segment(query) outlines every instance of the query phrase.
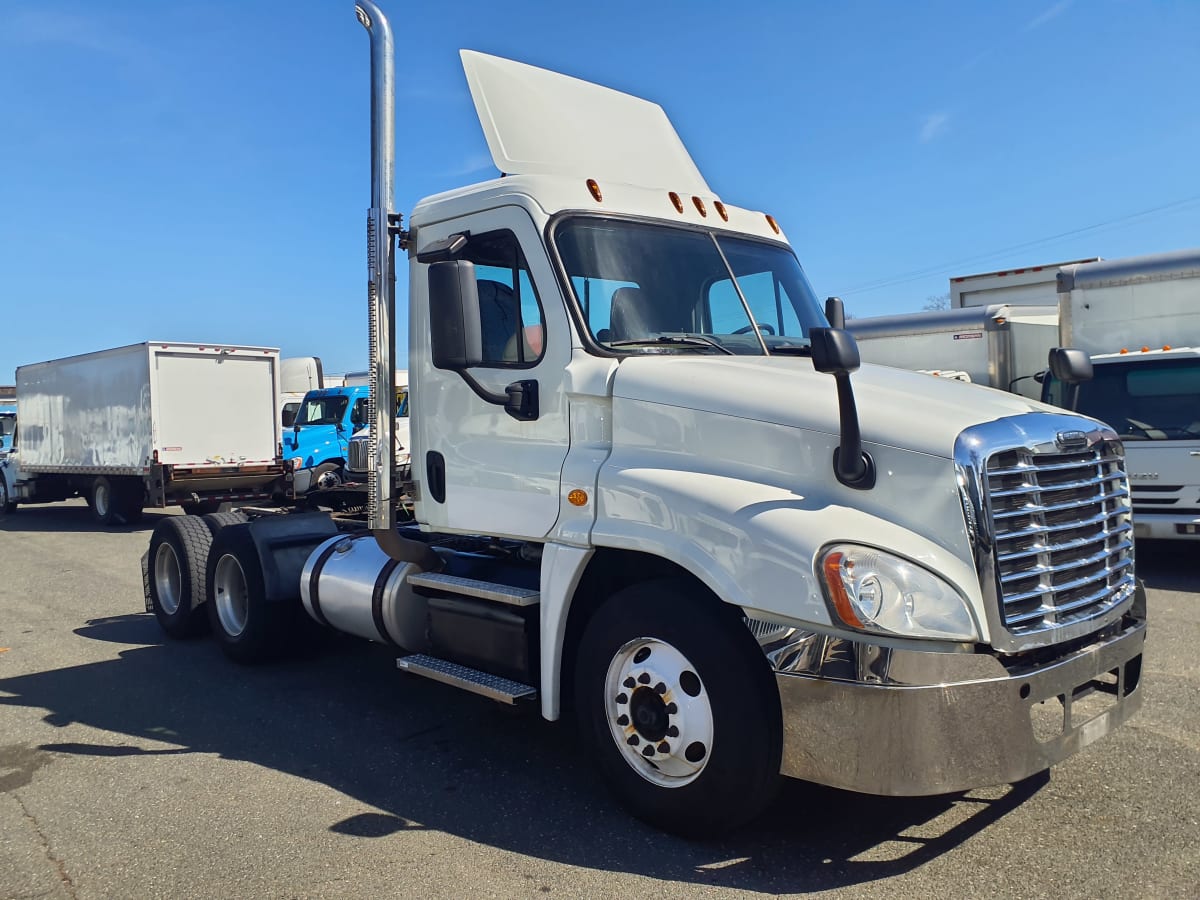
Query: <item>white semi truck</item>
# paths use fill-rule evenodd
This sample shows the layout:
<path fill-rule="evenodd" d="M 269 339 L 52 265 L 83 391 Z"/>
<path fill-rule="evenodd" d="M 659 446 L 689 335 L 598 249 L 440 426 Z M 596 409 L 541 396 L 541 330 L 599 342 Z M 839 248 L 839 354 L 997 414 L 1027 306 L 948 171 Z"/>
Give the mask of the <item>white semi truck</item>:
<path fill-rule="evenodd" d="M 197 512 L 214 511 L 224 502 L 261 500 L 282 489 L 283 468 L 279 447 L 279 352 L 272 348 L 148 342 L 17 368 L 18 435 L 4 471 L 2 507 L 13 510 L 16 504 L 52 502 L 85 496 L 96 520 L 106 525 L 139 521 L 145 508 L 178 504 Z"/>
<path fill-rule="evenodd" d="M 1046 368 L 1049 350 L 1059 345 L 1058 306 L 989 305 L 848 320 L 845 327 L 856 339 L 862 361 L 952 377 L 1034 398 L 1041 396 L 1041 374 Z"/>
<path fill-rule="evenodd" d="M 1108 427 L 1017 396 L 858 363 L 853 338 L 828 322 L 774 218 L 726 203 L 708 186 L 659 106 L 590 83 L 474 52 L 462 52 L 469 86 L 501 177 L 420 201 L 406 226 L 392 209 L 393 90 L 391 29 L 377 6 L 363 0 L 355 8 L 372 44 L 372 205 L 368 214 L 371 377 L 373 404 L 368 530 L 344 531 L 326 514 L 268 515 L 243 523 L 170 516 L 154 530 L 144 564 L 147 604 L 168 633 L 184 637 L 208 627 L 229 657 L 250 663 L 289 648 L 295 628 L 310 620 L 396 648 L 400 669 L 506 702 L 532 701 L 547 720 L 574 717 L 611 788 L 638 817 L 689 836 L 727 830 L 760 812 L 783 775 L 880 795 L 936 794 L 1026 778 L 1102 737 L 1139 708 L 1145 601 L 1134 576 L 1128 491 L 1120 441 Z M 394 262 L 398 248 L 408 254 L 413 524 L 397 527 L 394 500 Z"/>
<path fill-rule="evenodd" d="M 1061 345 L 1082 349 L 1091 356 L 1094 377 L 1073 389 L 1052 377 L 1044 384 L 1046 400 L 1111 424 L 1125 444 L 1136 535 L 1147 538 L 1193 540 L 1200 538 L 1200 249 L 1066 266 L 1058 276 Z"/>

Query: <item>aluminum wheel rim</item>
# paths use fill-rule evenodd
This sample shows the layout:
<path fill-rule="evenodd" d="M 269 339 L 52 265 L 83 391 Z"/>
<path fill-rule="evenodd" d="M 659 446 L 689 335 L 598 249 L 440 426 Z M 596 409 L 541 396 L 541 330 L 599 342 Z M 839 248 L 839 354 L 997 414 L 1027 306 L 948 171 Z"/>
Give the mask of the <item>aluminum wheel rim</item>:
<path fill-rule="evenodd" d="M 611 735 L 621 755 L 629 766 L 647 781 L 665 788 L 683 787 L 700 776 L 711 757 L 713 738 L 713 718 L 709 695 L 693 664 L 675 647 L 658 639 L 643 637 L 627 642 L 611 659 L 605 681 L 604 709 Z"/>
<path fill-rule="evenodd" d="M 214 571 L 214 600 L 219 620 L 224 631 L 231 637 L 237 637 L 245 630 L 248 616 L 248 591 L 245 573 L 236 557 L 226 554 L 219 559 Z"/>
<path fill-rule="evenodd" d="M 175 549 L 168 543 L 162 543 L 156 552 L 154 564 L 154 576 L 159 604 L 167 615 L 174 615 L 180 607 L 182 588 L 182 571 Z"/>

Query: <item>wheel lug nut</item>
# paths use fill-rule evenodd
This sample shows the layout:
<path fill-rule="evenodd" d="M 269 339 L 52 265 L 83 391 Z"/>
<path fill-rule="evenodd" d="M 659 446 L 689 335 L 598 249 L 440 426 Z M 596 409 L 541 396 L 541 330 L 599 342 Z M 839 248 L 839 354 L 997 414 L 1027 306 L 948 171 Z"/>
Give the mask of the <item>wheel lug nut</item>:
<path fill-rule="evenodd" d="M 628 725 L 630 720 L 627 715 L 622 714 L 616 721 L 619 726 L 624 727 Z"/>
<path fill-rule="evenodd" d="M 669 715 L 673 715 L 679 711 L 676 703 L 672 702 L 666 705 L 665 710 Z"/>
<path fill-rule="evenodd" d="M 655 752 L 655 748 L 651 745 L 648 744 L 642 751 L 642 755 L 646 757 L 653 756 Z"/>
<path fill-rule="evenodd" d="M 651 680 L 649 673 L 643 672 L 637 679 L 639 683 L 644 684 L 648 684 Z"/>
<path fill-rule="evenodd" d="M 627 677 L 622 684 L 626 688 L 631 689 L 636 686 L 636 681 L 631 677 Z"/>
<path fill-rule="evenodd" d="M 627 739 L 627 743 L 631 746 L 636 746 L 640 743 L 640 739 L 637 734 L 633 734 Z"/>
<path fill-rule="evenodd" d="M 628 703 L 628 696 L 624 693 L 620 693 L 615 697 L 615 702 L 622 705 Z"/>
<path fill-rule="evenodd" d="M 657 694 L 662 695 L 666 693 L 667 689 L 666 685 L 660 681 L 654 688 L 654 690 Z"/>
<path fill-rule="evenodd" d="M 670 747 L 668 743 L 664 741 L 657 746 L 657 751 L 664 754 L 668 754 L 670 751 Z"/>
<path fill-rule="evenodd" d="M 679 728 L 673 725 L 666 730 L 666 735 L 673 738 L 679 736 Z"/>

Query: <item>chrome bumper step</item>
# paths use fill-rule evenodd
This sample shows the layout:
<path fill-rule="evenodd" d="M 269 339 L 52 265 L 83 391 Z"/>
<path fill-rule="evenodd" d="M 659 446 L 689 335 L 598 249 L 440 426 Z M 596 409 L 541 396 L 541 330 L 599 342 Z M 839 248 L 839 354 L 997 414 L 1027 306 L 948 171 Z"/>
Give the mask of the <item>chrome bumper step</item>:
<path fill-rule="evenodd" d="M 403 671 L 422 676 L 505 703 L 514 704 L 519 700 L 536 698 L 537 692 L 535 687 L 425 654 L 414 654 L 397 659 L 397 667 Z"/>

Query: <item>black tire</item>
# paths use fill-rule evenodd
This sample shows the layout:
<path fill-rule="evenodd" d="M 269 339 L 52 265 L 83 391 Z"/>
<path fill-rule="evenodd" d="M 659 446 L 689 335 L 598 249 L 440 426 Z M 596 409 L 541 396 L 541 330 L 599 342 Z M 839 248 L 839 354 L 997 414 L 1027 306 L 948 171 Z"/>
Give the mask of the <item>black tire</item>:
<path fill-rule="evenodd" d="M 152 606 L 156 618 L 164 632 L 174 638 L 185 640 L 207 632 L 208 620 L 204 604 L 206 597 L 206 571 L 208 554 L 212 539 L 211 531 L 200 519 L 193 517 L 170 517 L 160 522 L 153 531 L 149 547 L 149 587 Z"/>
<path fill-rule="evenodd" d="M 288 649 L 299 610 L 297 604 L 267 601 L 261 562 L 247 522 L 222 527 L 213 539 L 207 562 L 207 585 L 209 621 L 214 636 L 227 656 L 240 664 L 253 664 L 277 658 Z"/>
<path fill-rule="evenodd" d="M 120 517 L 120 498 L 117 486 L 107 476 L 98 476 L 92 481 L 88 491 L 88 504 L 94 519 L 100 524 L 107 526 L 118 524 Z"/>
<path fill-rule="evenodd" d="M 714 837 L 749 821 L 765 809 L 778 787 L 782 747 L 782 724 L 777 691 L 766 658 L 733 607 L 724 606 L 677 580 L 665 579 L 630 586 L 618 592 L 599 609 L 588 624 L 581 642 L 576 667 L 575 702 L 583 741 L 618 798 L 635 816 L 658 828 L 690 838 Z"/>
<path fill-rule="evenodd" d="M 202 518 L 215 538 L 218 532 L 229 525 L 241 524 L 249 521 L 248 515 L 239 510 L 223 512 L 214 512 L 203 515 Z"/>
<path fill-rule="evenodd" d="M 10 499 L 6 477 L 0 472 L 0 518 L 13 513 L 17 508 L 17 502 Z"/>
<path fill-rule="evenodd" d="M 124 492 L 120 499 L 119 514 L 125 524 L 133 525 L 141 522 L 144 516 L 144 489 L 140 483 L 130 482 L 124 486 Z"/>

